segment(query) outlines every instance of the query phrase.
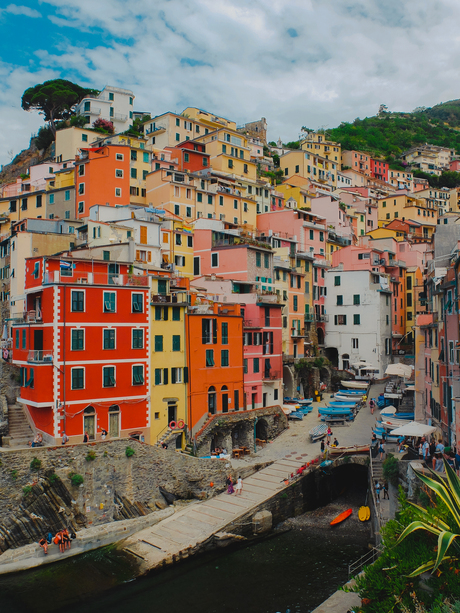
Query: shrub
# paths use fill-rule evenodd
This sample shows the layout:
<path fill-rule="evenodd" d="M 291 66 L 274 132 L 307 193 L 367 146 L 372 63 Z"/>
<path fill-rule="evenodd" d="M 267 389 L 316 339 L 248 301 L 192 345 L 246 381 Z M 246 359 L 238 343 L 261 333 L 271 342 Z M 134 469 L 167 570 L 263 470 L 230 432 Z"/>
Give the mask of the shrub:
<path fill-rule="evenodd" d="M 54 473 L 50 475 L 49 475 L 48 479 L 51 485 L 52 484 L 53 484 L 59 481 L 60 481 L 60 479 L 58 475 Z"/>
<path fill-rule="evenodd" d="M 383 463 L 383 475 L 385 480 L 395 486 L 397 486 L 399 482 L 399 464 L 397 459 L 391 454 L 389 454 Z"/>
<path fill-rule="evenodd" d="M 125 454 L 128 458 L 134 455 L 135 454 L 135 450 L 132 448 L 128 446 L 125 451 Z"/>
<path fill-rule="evenodd" d="M 30 469 L 33 470 L 38 470 L 41 468 L 42 462 L 38 458 L 34 457 L 31 462 L 30 465 Z"/>
<path fill-rule="evenodd" d="M 32 491 L 32 486 L 28 486 L 30 485 L 23 487 L 23 496 L 25 497 L 29 495 Z"/>
<path fill-rule="evenodd" d="M 115 130 L 114 131 L 114 126 L 112 122 L 111 121 L 100 118 L 93 123 L 93 127 L 96 131 L 109 134 L 113 134 Z"/>
<path fill-rule="evenodd" d="M 13 480 L 16 480 L 18 476 L 18 470 L 12 470 L 11 472 L 11 476 Z"/>
<path fill-rule="evenodd" d="M 96 453 L 92 450 L 90 451 L 89 451 L 85 458 L 87 462 L 89 462 L 95 460 L 96 456 Z"/>
<path fill-rule="evenodd" d="M 76 487 L 80 486 L 84 481 L 84 479 L 82 475 L 75 473 L 71 472 L 73 473 L 69 473 L 69 478 L 70 480 L 72 485 Z"/>

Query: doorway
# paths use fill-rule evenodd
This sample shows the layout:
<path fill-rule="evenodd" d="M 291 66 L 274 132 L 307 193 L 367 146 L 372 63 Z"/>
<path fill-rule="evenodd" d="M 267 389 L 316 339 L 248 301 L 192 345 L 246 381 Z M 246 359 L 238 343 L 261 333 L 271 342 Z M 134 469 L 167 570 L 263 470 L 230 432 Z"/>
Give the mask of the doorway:
<path fill-rule="evenodd" d="M 256 393 L 252 393 L 251 397 L 251 401 L 252 409 L 255 409 L 257 395 Z"/>
<path fill-rule="evenodd" d="M 175 403 L 169 403 L 168 401 L 168 425 L 172 422 L 176 422 L 177 416 L 177 404 Z"/>
<path fill-rule="evenodd" d="M 222 388 L 222 412 L 224 413 L 228 412 L 228 390 L 227 386 L 224 385 Z"/>
<path fill-rule="evenodd" d="M 266 407 L 267 405 L 267 393 L 263 393 L 263 407 Z"/>
<path fill-rule="evenodd" d="M 84 432 L 87 432 L 89 440 L 95 440 L 95 408 L 91 406 L 84 409 L 84 422 L 83 426 Z"/>
<path fill-rule="evenodd" d="M 109 437 L 114 438 L 118 438 L 119 436 L 120 421 L 119 418 L 119 409 L 118 405 L 112 405 L 109 410 Z"/>

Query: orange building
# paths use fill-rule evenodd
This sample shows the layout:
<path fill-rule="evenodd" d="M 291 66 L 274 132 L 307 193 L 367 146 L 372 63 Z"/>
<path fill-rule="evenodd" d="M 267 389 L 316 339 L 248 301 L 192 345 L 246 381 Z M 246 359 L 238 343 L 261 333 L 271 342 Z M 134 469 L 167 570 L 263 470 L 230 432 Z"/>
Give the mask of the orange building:
<path fill-rule="evenodd" d="M 207 304 L 194 303 L 188 310 L 186 325 L 187 347 L 188 354 L 187 361 L 190 367 L 188 409 L 189 413 L 188 422 L 192 432 L 197 431 L 203 424 L 208 414 L 224 413 L 244 409 L 243 358 L 243 320 L 239 305 L 211 303 Z"/>
<path fill-rule="evenodd" d="M 123 145 L 105 145 L 97 148 L 82 149 L 80 155 L 75 164 L 75 182 L 76 218 L 88 217 L 90 207 L 97 204 L 111 206 L 126 205 L 130 203 L 130 161 L 131 147 Z"/>

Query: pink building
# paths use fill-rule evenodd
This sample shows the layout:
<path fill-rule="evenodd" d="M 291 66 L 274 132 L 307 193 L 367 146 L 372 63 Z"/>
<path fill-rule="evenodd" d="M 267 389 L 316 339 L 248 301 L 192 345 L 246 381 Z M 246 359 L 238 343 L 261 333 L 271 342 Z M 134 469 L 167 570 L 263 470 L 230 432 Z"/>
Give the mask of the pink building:
<path fill-rule="evenodd" d="M 320 218 L 320 215 L 325 220 L 327 227 L 333 226 L 333 230 L 340 236 L 351 239 L 353 234 L 353 227 L 349 216 L 346 211 L 342 210 L 339 205 L 342 198 L 330 195 L 326 196 L 321 196 L 311 199 L 311 211 Z"/>

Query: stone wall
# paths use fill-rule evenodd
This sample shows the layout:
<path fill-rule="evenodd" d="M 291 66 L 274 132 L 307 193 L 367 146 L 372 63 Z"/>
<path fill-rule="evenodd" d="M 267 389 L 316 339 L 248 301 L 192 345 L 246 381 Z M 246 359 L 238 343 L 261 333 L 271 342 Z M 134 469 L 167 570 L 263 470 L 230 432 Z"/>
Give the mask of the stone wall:
<path fill-rule="evenodd" d="M 95 526 L 116 520 L 145 515 L 165 506 L 165 500 L 158 490 L 160 486 L 180 499 L 206 498 L 224 490 L 226 477 L 231 470 L 228 463 L 223 460 L 193 458 L 170 450 L 165 450 L 128 439 L 119 439 L 86 444 L 14 450 L 0 449 L 0 551 L 37 541 L 46 531 L 54 532 L 65 526 L 76 528 Z M 72 486 L 69 476 L 70 472 L 81 475 L 84 481 L 79 487 Z M 262 466 L 253 466 L 242 472 L 247 476 Z M 33 469 L 30 464 L 35 457 L 41 464 L 38 469 Z M 136 452 L 130 457 L 125 456 L 128 446 Z"/>
<path fill-rule="evenodd" d="M 273 439 L 288 427 L 287 417 L 279 406 L 272 406 L 259 409 L 243 411 L 236 411 L 231 413 L 215 415 L 197 434 L 196 441 L 196 450 L 199 457 L 210 455 L 212 441 L 216 447 L 225 448 L 229 454 L 232 449 L 244 446 L 253 449 L 255 434 L 260 434 L 257 438 L 268 440 Z"/>

